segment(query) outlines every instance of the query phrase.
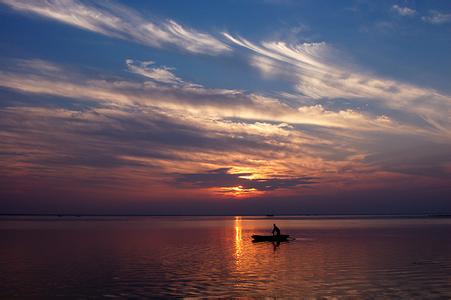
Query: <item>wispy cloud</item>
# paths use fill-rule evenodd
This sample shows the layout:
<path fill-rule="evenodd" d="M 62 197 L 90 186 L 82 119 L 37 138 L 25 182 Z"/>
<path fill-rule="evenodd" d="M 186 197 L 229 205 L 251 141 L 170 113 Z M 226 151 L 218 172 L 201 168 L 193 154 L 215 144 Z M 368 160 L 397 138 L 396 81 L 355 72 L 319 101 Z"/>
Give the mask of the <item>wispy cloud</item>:
<path fill-rule="evenodd" d="M 290 73 L 297 79 L 296 89 L 307 97 L 315 99 L 348 97 L 355 98 L 371 98 L 384 99 L 396 97 L 404 99 L 410 99 L 434 93 L 434 90 L 423 89 L 396 81 L 379 78 L 361 73 L 343 65 L 337 64 L 339 57 L 334 56 L 333 50 L 325 42 L 315 43 L 305 43 L 297 45 L 291 45 L 281 41 L 269 42 L 263 42 L 259 45 L 252 43 L 244 38 L 234 37 L 226 33 L 224 35 L 232 42 L 253 51 L 259 57 L 264 59 L 261 67 L 258 63 L 253 64 L 263 69 L 264 73 L 270 73 L 271 70 Z"/>
<path fill-rule="evenodd" d="M 342 56 L 339 55 L 325 43 L 307 43 L 296 45 L 291 45 L 281 41 L 253 43 L 243 38 L 224 33 L 225 37 L 235 44 L 251 50 L 251 56 L 250 63 L 261 70 L 265 76 L 278 75 L 282 74 L 293 82 L 295 91 L 300 94 L 300 98 L 314 99 L 318 101 L 324 99 L 335 99 L 342 98 L 363 101 L 377 101 L 387 108 L 410 113 L 420 117 L 426 121 L 440 133 L 449 136 L 451 124 L 448 117 L 451 110 L 451 97 L 430 88 L 421 87 L 391 79 L 384 78 L 379 76 L 364 72 L 354 66 L 342 62 Z"/>
<path fill-rule="evenodd" d="M 146 106 L 155 106 L 168 109 L 183 109 L 191 113 L 209 116 L 213 118 L 238 118 L 246 120 L 281 122 L 292 124 L 308 124 L 322 126 L 342 128 L 358 128 L 358 130 L 385 130 L 389 128 L 398 131 L 405 131 L 410 129 L 387 117 L 383 118 L 379 115 L 366 114 L 352 109 L 346 109 L 335 111 L 327 109 L 320 105 L 307 105 L 289 106 L 278 99 L 258 94 L 236 90 L 222 89 L 212 89 L 182 80 L 168 70 L 159 68 L 155 70 L 127 60 L 127 64 L 135 72 L 153 80 L 144 82 L 120 80 L 108 81 L 96 78 L 87 78 L 78 73 L 64 72 L 42 74 L 40 68 L 35 71 L 29 63 L 24 70 L 6 71 L 0 72 L 0 86 L 6 87 L 28 93 L 34 93 L 75 98 L 104 103 L 125 106 L 135 105 Z"/>
<path fill-rule="evenodd" d="M 158 82 L 170 84 L 184 84 L 183 80 L 178 77 L 172 72 L 173 68 L 164 67 L 149 67 L 155 63 L 152 61 L 145 61 L 143 62 L 139 61 L 135 61 L 131 59 L 127 59 L 126 62 L 129 71 L 143 76 Z"/>
<path fill-rule="evenodd" d="M 136 73 L 144 76 L 142 80 L 130 81 L 120 79 L 106 80 L 42 60 L 19 60 L 15 66 L 0 72 L 0 86 L 29 98 L 28 104 L 0 108 L 0 130 L 2 170 L 13 188 L 20 186 L 23 180 L 42 186 L 42 182 L 57 182 L 66 187 L 78 182 L 83 186 L 101 189 L 134 191 L 138 185 L 157 191 L 159 197 L 192 195 L 204 189 L 199 198 L 218 193 L 227 197 L 269 195 L 273 193 L 299 194 L 382 185 L 390 177 L 392 182 L 400 178 L 414 182 L 418 176 L 436 175 L 445 163 L 449 163 L 447 155 L 426 171 L 413 169 L 409 164 L 398 165 L 383 154 L 391 152 L 401 153 L 409 142 L 416 146 L 415 140 L 437 145 L 430 131 L 414 124 L 404 124 L 387 116 L 369 114 L 350 109 L 330 110 L 320 104 L 289 106 L 277 99 L 238 90 L 212 89 L 188 82 L 169 71 L 171 75 L 155 75 L 149 62 L 128 61 L 129 66 L 137 66 Z M 84 106 L 64 107 L 62 97 L 67 101 L 86 102 Z M 414 161 L 416 156 L 428 157 L 428 149 L 414 153 L 410 159 Z M 34 101 L 44 97 L 45 105 Z M 141 193 L 146 194 L 148 190 L 140 188 Z"/>
<path fill-rule="evenodd" d="M 402 16 L 413 16 L 416 14 L 416 10 L 411 8 L 407 7 L 400 6 L 396 4 L 391 7 L 391 10 Z"/>
<path fill-rule="evenodd" d="M 428 23 L 435 24 L 442 24 L 446 23 L 451 22 L 451 13 L 445 13 L 435 10 L 431 10 L 427 16 L 423 16 L 422 19 L 424 21 Z"/>
<path fill-rule="evenodd" d="M 90 31 L 117 38 L 129 40 L 146 45 L 157 47 L 162 47 L 168 45 L 173 45 L 184 51 L 213 55 L 231 51 L 230 47 L 216 38 L 209 34 L 200 32 L 182 25 L 173 20 L 167 20 L 162 22 L 146 19 L 138 13 L 130 9 L 111 2 L 85 2 L 74 0 L 61 1 L 53 0 L 46 1 L 40 0 L 1 0 L 0 2 L 10 7 L 15 10 L 36 15 L 64 23 Z"/>

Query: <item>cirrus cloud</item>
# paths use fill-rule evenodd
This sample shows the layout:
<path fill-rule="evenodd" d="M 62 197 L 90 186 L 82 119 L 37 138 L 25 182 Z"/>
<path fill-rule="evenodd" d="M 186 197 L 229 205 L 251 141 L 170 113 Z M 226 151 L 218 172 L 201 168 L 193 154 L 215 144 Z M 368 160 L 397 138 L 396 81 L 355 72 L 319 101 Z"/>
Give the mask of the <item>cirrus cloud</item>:
<path fill-rule="evenodd" d="M 138 13 L 121 5 L 111 2 L 95 2 L 72 0 L 63 1 L 51 0 L 47 1 L 39 0 L 34 1 L 26 0 L 1 0 L 0 2 L 15 10 L 25 13 L 33 14 L 42 17 L 57 21 L 89 31 L 120 39 L 129 40 L 142 44 L 155 47 L 162 47 L 168 45 L 172 45 L 177 47 L 182 50 L 194 53 L 200 53 L 210 55 L 215 55 L 231 51 L 230 47 L 208 33 L 203 33 L 188 27 L 182 25 L 173 20 L 168 20 L 161 22 L 146 19 Z"/>
<path fill-rule="evenodd" d="M 268 79 L 273 75 L 282 75 L 292 82 L 299 99 L 312 99 L 318 101 L 332 99 L 349 99 L 357 101 L 377 102 L 388 109 L 410 114 L 422 119 L 430 128 L 434 128 L 437 134 L 449 137 L 451 136 L 451 121 L 448 117 L 451 113 L 451 96 L 427 87 L 422 87 L 372 74 L 348 64 L 342 63 L 342 57 L 324 42 L 316 43 L 307 43 L 292 45 L 282 41 L 262 42 L 258 44 L 249 41 L 241 37 L 236 37 L 224 32 L 225 37 L 232 43 L 245 48 L 251 51 L 250 63 L 261 71 Z"/>
<path fill-rule="evenodd" d="M 428 15 L 422 17 L 422 20 L 425 22 L 433 24 L 442 24 L 446 23 L 451 22 L 451 13 L 445 13 L 435 10 L 431 10 Z"/>
<path fill-rule="evenodd" d="M 393 5 L 391 8 L 391 10 L 402 16 L 413 16 L 416 14 L 416 10 L 408 7 L 405 7 L 397 5 Z"/>

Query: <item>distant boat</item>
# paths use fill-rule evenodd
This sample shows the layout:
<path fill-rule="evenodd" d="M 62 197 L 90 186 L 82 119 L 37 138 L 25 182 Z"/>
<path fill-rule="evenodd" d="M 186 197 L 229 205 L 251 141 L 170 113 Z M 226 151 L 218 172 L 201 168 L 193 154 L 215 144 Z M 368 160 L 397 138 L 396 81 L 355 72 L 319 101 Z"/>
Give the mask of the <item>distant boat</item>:
<path fill-rule="evenodd" d="M 274 214 L 268 214 L 265 216 L 270 217 L 274 217 Z"/>
<path fill-rule="evenodd" d="M 252 235 L 252 238 L 254 242 L 265 242 L 263 241 L 277 242 L 288 241 L 289 235 Z"/>

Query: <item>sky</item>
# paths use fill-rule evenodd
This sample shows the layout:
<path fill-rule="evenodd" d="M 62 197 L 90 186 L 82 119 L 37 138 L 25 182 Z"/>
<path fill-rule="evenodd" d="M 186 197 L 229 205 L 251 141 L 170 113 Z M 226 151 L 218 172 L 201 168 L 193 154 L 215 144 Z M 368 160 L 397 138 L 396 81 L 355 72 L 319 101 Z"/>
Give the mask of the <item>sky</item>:
<path fill-rule="evenodd" d="M 150 1 L 0 0 L 0 213 L 177 214 L 246 214 L 451 213 L 451 1 L 329 1 L 298 0 Z"/>

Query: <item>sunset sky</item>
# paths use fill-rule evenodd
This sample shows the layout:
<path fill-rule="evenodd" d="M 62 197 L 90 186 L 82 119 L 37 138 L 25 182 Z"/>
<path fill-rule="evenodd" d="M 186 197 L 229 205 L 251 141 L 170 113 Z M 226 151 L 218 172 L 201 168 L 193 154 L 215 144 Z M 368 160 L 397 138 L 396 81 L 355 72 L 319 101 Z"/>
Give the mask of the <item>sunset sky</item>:
<path fill-rule="evenodd" d="M 164 214 L 354 213 L 451 213 L 451 1 L 321 1 L 311 0 L 150 1 L 0 0 L 0 213 L 109 213 Z"/>

